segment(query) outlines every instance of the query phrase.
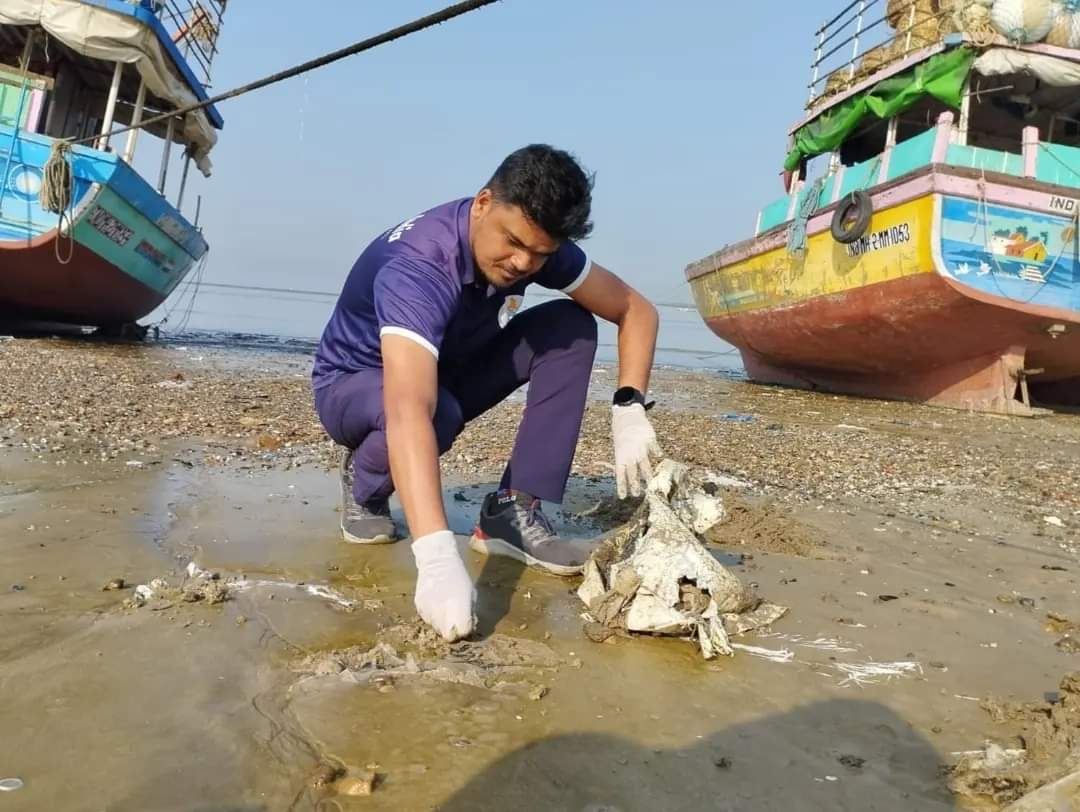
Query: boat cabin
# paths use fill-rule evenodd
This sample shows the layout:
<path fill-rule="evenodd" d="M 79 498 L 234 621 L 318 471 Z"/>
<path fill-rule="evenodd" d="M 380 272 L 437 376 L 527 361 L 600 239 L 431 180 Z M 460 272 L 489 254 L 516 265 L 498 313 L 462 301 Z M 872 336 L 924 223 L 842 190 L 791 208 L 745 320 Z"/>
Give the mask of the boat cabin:
<path fill-rule="evenodd" d="M 762 234 L 789 222 L 808 207 L 806 197 L 816 195 L 816 209 L 829 206 L 855 190 L 868 191 L 941 165 L 1080 188 L 1080 38 L 1073 42 L 1073 27 L 1080 36 L 1080 13 L 1061 12 L 1047 31 L 1019 31 L 1007 38 L 990 26 L 986 4 L 946 0 L 854 0 L 815 32 L 806 113 L 790 131 L 789 151 L 784 164 L 783 186 L 787 193 L 759 211 L 756 234 Z"/>
<path fill-rule="evenodd" d="M 111 140 L 106 133 L 116 127 L 132 124 L 206 98 L 226 0 L 196 0 L 192 3 L 175 0 L 58 0 L 66 14 L 43 15 L 40 3 L 18 1 L 0 8 L 0 203 L 0 217 L 3 213 L 3 198 L 9 192 L 12 157 L 20 154 L 19 140 L 45 142 L 50 139 L 94 139 L 76 148 L 80 154 L 109 153 L 131 165 L 142 131 L 134 129 Z M 180 209 L 190 161 L 209 175 L 209 153 L 224 122 L 214 107 L 149 127 L 151 133 L 163 141 L 155 189 L 164 196 L 174 143 L 186 158 L 182 176 L 171 198 Z M 101 7 L 113 14 L 100 14 Z"/>
<path fill-rule="evenodd" d="M 138 335 L 146 331 L 136 323 L 164 302 L 193 268 L 202 267 L 210 248 L 199 226 L 201 197 L 185 194 L 191 167 L 210 175 L 210 155 L 223 122 L 214 106 L 197 106 L 206 100 L 226 0 L 5 0 L 0 3 L 0 323 L 26 325 L 54 324 L 102 330 L 111 335 Z M 147 127 L 136 126 L 159 115 L 162 119 Z"/>

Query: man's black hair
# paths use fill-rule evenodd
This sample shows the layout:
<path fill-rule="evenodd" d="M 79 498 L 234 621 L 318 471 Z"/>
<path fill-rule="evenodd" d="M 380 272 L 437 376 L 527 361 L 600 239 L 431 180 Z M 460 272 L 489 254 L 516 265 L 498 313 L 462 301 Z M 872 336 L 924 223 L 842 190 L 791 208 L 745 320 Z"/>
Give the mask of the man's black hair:
<path fill-rule="evenodd" d="M 498 202 L 520 207 L 527 217 L 554 239 L 581 240 L 591 233 L 593 225 L 589 218 L 594 177 L 588 176 L 573 156 L 566 152 L 544 144 L 532 144 L 517 150 L 505 158 L 486 185 Z"/>

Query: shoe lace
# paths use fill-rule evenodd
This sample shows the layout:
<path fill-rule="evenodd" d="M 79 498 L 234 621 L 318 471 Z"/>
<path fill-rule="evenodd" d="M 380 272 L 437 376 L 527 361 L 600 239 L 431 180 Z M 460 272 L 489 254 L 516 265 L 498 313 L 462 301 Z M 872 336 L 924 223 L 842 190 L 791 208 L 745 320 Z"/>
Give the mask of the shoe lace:
<path fill-rule="evenodd" d="M 525 524 L 522 530 L 522 536 L 531 543 L 537 543 L 549 540 L 556 535 L 555 529 L 549 518 L 542 512 L 540 500 L 534 500 L 527 510 Z"/>
<path fill-rule="evenodd" d="M 358 503 L 349 491 L 347 498 L 347 503 L 345 509 L 346 517 L 350 520 L 362 520 L 377 517 L 390 517 L 389 503 L 385 502 L 375 505 L 371 505 Z"/>
<path fill-rule="evenodd" d="M 350 499 L 346 509 L 346 515 L 349 520 L 362 520 L 370 518 L 377 514 L 351 499 Z"/>

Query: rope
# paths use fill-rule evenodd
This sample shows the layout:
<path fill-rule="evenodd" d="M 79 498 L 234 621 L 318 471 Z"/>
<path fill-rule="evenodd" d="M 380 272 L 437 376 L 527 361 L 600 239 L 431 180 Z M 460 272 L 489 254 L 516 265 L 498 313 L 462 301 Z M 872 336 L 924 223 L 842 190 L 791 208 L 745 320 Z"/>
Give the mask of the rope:
<path fill-rule="evenodd" d="M 62 265 L 67 265 L 72 261 L 74 250 L 74 241 L 73 234 L 74 220 L 68 210 L 73 205 L 73 171 L 71 163 L 71 145 L 64 141 L 58 140 L 53 142 L 49 157 L 43 168 L 42 184 L 39 193 L 39 204 L 43 210 L 58 214 L 57 236 L 54 242 L 54 252 L 57 262 Z M 61 254 L 61 246 L 64 235 L 64 223 L 66 215 L 68 223 L 67 235 L 68 249 L 66 257 Z"/>
<path fill-rule="evenodd" d="M 975 46 L 981 48 L 986 48 L 992 45 L 997 41 L 998 35 L 996 31 L 988 20 L 985 20 L 973 25 L 967 30 L 963 32 L 968 35 Z"/>
<path fill-rule="evenodd" d="M 57 236 L 54 242 L 54 254 L 56 259 L 59 264 L 64 265 L 70 264 L 73 258 L 75 245 L 73 236 L 74 222 L 72 218 L 64 212 L 60 212 L 58 220 Z M 61 255 L 61 248 L 64 235 L 64 222 L 66 216 L 67 218 L 67 232 L 66 236 L 68 244 L 68 251 L 66 256 Z"/>
<path fill-rule="evenodd" d="M 806 191 L 805 195 L 799 204 L 795 215 L 788 230 L 786 245 L 786 249 L 789 255 L 801 258 L 805 254 L 807 245 L 807 228 L 808 222 L 819 206 L 824 183 L 824 177 L 817 177 Z"/>
<path fill-rule="evenodd" d="M 1007 273 L 1001 266 L 989 243 L 989 213 L 986 192 L 985 170 L 978 184 L 979 196 L 979 210 L 982 221 L 983 247 L 992 260 L 994 268 L 990 274 L 995 287 L 1003 298 L 1029 305 L 1038 296 L 1049 283 L 1053 274 L 1066 251 L 1070 241 L 1063 238 L 1061 250 L 1055 258 L 1049 270 L 1042 276 L 1042 280 L 1035 289 L 1031 296 L 1026 299 L 1011 296 L 1002 289 L 998 281 L 998 274 L 1008 278 L 1016 278 L 1011 274 Z M 1080 211 L 1076 211 L 1066 229 L 1072 228 L 1075 236 L 1076 226 L 1080 217 Z"/>
<path fill-rule="evenodd" d="M 1040 141 L 1038 144 L 1040 150 L 1071 173 L 1075 177 L 1080 178 L 1080 171 L 1062 159 L 1050 150 L 1046 144 Z"/>
<path fill-rule="evenodd" d="M 49 157 L 43 168 L 43 177 L 39 197 L 39 203 L 43 210 L 59 214 L 67 210 L 71 203 L 73 176 L 70 160 L 71 147 L 69 143 L 57 139 L 52 145 Z"/>
<path fill-rule="evenodd" d="M 951 11 L 953 18 L 953 26 L 960 32 L 968 36 L 975 47 L 984 48 L 993 44 L 998 40 L 998 35 L 991 22 L 988 5 L 972 2 L 968 0 L 958 0 Z"/>
<path fill-rule="evenodd" d="M 202 101 L 125 126 L 115 129 L 104 135 L 108 139 L 132 130 L 146 127 L 175 117 L 182 116 L 300 75 L 437 25 L 485 6 L 492 4 L 500 0 L 465 0 L 439 11 L 333 52 Z M 103 137 L 102 133 L 80 139 L 70 140 L 69 144 L 80 144 L 89 143 Z"/>
<path fill-rule="evenodd" d="M 195 301 L 202 285 L 202 281 L 210 254 L 206 252 L 201 259 L 195 272 L 189 274 L 173 292 L 176 296 L 173 305 L 166 308 L 163 317 L 150 326 L 160 330 L 173 316 L 180 308 L 185 308 L 177 327 L 172 332 L 178 335 L 184 332 L 187 327 L 193 312 Z"/>
<path fill-rule="evenodd" d="M 195 304 L 210 255 L 208 251 L 202 258 L 198 267 L 193 287 L 190 286 L 191 294 L 188 300 L 187 306 L 176 329 L 176 333 L 181 334 L 187 329 L 193 314 Z"/>

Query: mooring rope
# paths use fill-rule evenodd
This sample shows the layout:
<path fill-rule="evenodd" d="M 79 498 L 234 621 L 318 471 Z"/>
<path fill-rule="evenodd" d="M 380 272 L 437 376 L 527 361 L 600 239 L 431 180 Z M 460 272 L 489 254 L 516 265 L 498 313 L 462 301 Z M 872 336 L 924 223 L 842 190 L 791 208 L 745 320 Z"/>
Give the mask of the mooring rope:
<path fill-rule="evenodd" d="M 143 120 L 138 123 L 114 129 L 104 135 L 107 139 L 134 129 L 141 128 L 198 110 L 263 88 L 300 75 L 434 26 L 499 1 L 495 0 L 465 0 L 437 12 L 317 58 L 202 101 Z M 104 137 L 98 134 L 69 142 L 73 144 L 87 143 Z"/>
<path fill-rule="evenodd" d="M 60 213 L 61 221 L 72 197 L 73 172 L 71 165 L 71 146 L 109 138 L 132 130 L 147 128 L 151 125 L 200 110 L 215 104 L 244 95 L 330 64 L 437 25 L 485 6 L 493 4 L 500 0 L 465 0 L 439 11 L 351 45 L 207 99 L 129 125 L 116 128 L 105 134 L 97 134 L 79 139 L 64 139 L 56 141 L 46 164 L 39 199 L 43 210 Z"/>

